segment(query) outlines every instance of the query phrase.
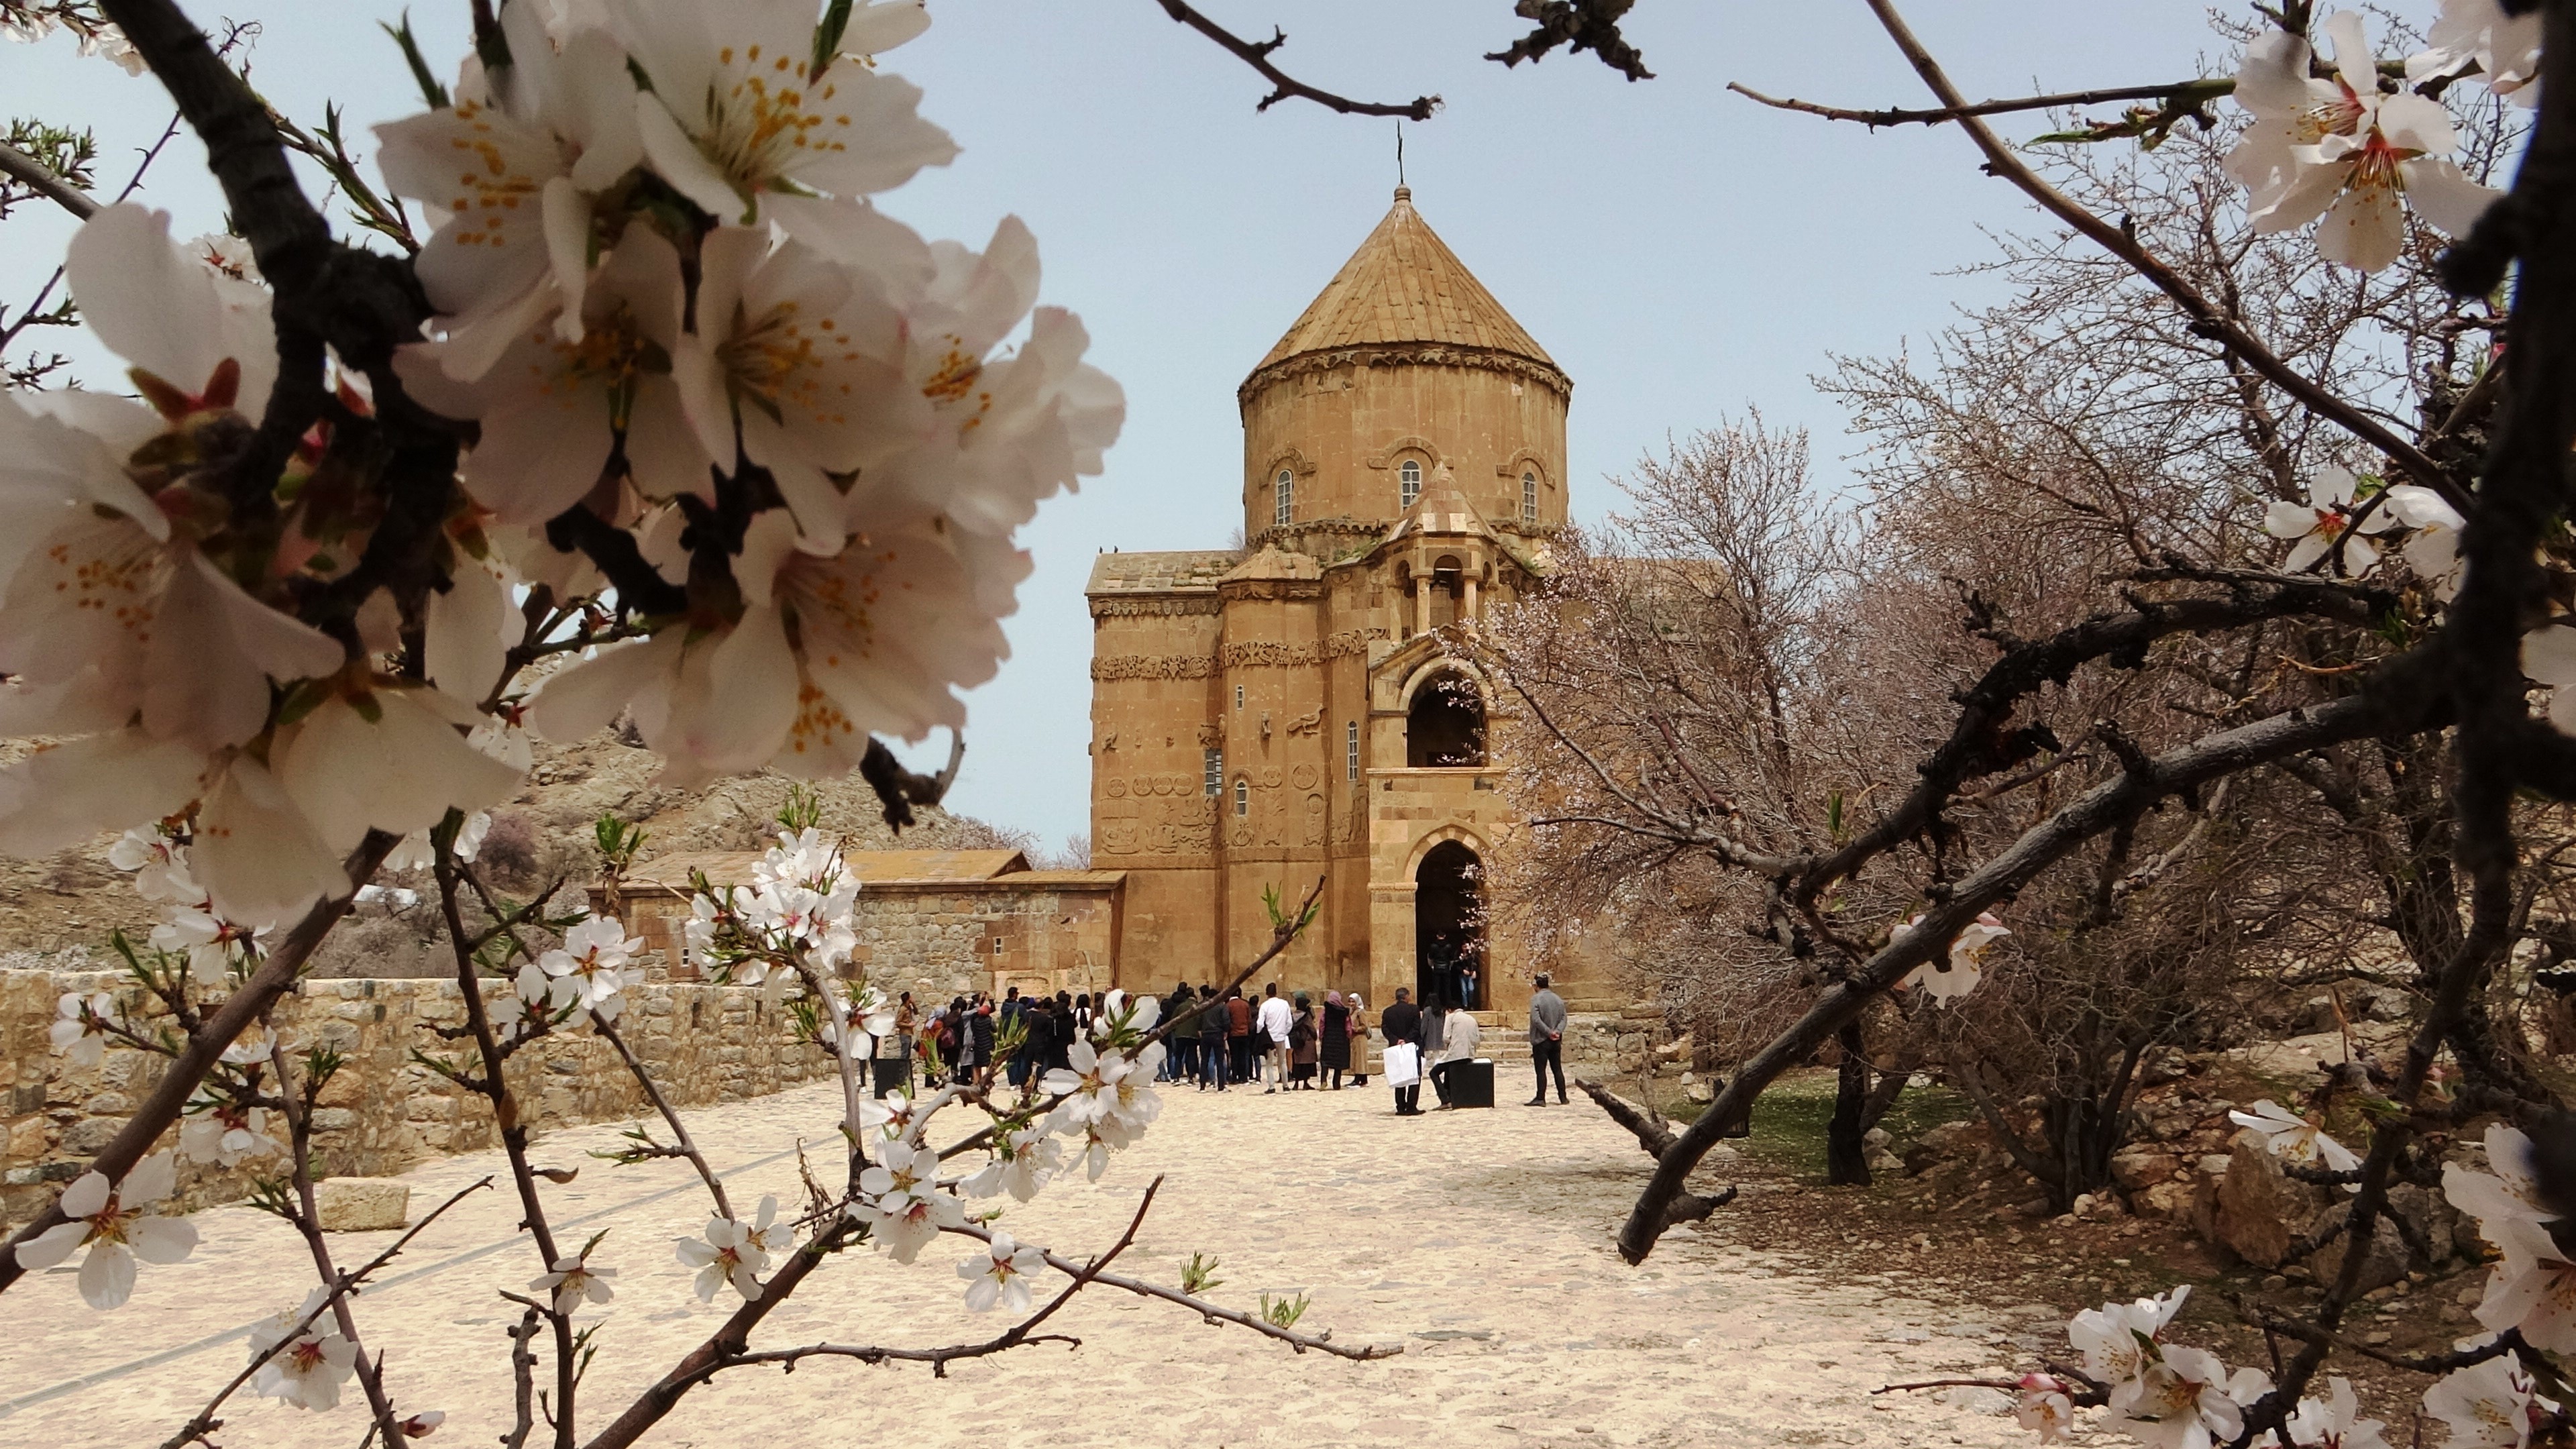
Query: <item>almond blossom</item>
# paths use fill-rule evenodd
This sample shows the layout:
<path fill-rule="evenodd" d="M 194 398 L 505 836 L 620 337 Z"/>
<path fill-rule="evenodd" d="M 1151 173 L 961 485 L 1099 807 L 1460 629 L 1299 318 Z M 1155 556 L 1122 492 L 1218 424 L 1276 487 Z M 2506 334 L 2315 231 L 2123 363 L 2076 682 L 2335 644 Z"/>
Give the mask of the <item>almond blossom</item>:
<path fill-rule="evenodd" d="M 908 1264 L 944 1229 L 963 1225 L 964 1212 L 956 1197 L 938 1189 L 939 1153 L 928 1147 L 892 1141 L 880 1149 L 879 1160 L 861 1173 L 858 1199 L 847 1208 L 848 1215 L 868 1230 L 870 1240 L 885 1248 L 894 1261 Z"/>
<path fill-rule="evenodd" d="M 210 901 L 202 900 L 194 907 L 172 907 L 150 933 L 150 943 L 156 950 L 188 956 L 191 979 L 200 986 L 219 986 L 236 966 L 253 958 L 258 952 L 257 938 L 270 928 L 242 926 L 225 920 L 213 913 Z"/>
<path fill-rule="evenodd" d="M 2069 1323 L 2071 1345 L 2084 1357 L 2087 1375 L 2115 1389 L 2138 1378 L 2144 1371 L 2163 1332 L 2187 1299 L 2190 1290 L 2187 1284 L 2157 1298 L 2140 1298 L 2128 1303 L 2106 1303 L 2102 1307 L 2078 1312 Z"/>
<path fill-rule="evenodd" d="M 2559 1247 L 2548 1227 L 2524 1217 L 2508 1217 L 2481 1224 L 2482 1233 L 2502 1251 L 2502 1258 L 2491 1271 L 2487 1289 L 2475 1312 L 2478 1323 L 2499 1332 L 2519 1328 L 2525 1341 L 2547 1352 L 2576 1351 L 2576 1256 Z"/>
<path fill-rule="evenodd" d="M 957 1264 L 957 1275 L 968 1282 L 964 1303 L 971 1311 L 986 1312 L 998 1306 L 1013 1314 L 1027 1311 L 1031 1301 L 1030 1278 L 1045 1267 L 1043 1254 L 1037 1247 L 1017 1244 L 1008 1232 L 996 1229 L 983 1251 Z"/>
<path fill-rule="evenodd" d="M 342 1335 L 331 1316 L 315 1314 L 324 1298 L 324 1290 L 316 1288 L 300 1310 L 279 1313 L 251 1330 L 250 1347 L 254 1357 L 277 1350 L 255 1370 L 250 1386 L 254 1392 L 306 1410 L 327 1411 L 337 1406 L 341 1388 L 354 1374 L 357 1346 Z"/>
<path fill-rule="evenodd" d="M 2532 1167 L 2532 1143 L 2526 1134 L 2500 1121 L 2489 1125 L 2483 1143 L 2491 1172 L 2481 1173 L 2455 1163 L 2444 1166 L 2443 1183 L 2446 1198 L 2455 1207 L 2479 1220 L 2482 1230 L 2505 1220 L 2522 1219 L 2537 1223 L 2554 1222 L 2559 1215 L 2541 1203 Z"/>
<path fill-rule="evenodd" d="M 2043 1444 L 2070 1438 L 2074 1420 L 2073 1404 L 2065 1384 L 2049 1373 L 2033 1372 L 2018 1379 L 2020 1397 L 2013 1410 L 2017 1422 L 2024 1428 L 2039 1432 Z"/>
<path fill-rule="evenodd" d="M 623 924 L 613 916 L 589 916 L 566 931 L 563 946 L 543 953 L 535 964 L 551 982 L 550 991 L 554 1004 L 594 1013 L 612 1022 L 622 1009 L 624 988 L 642 982 L 642 972 L 628 969 L 644 940 L 625 936 Z"/>
<path fill-rule="evenodd" d="M 238 1166 L 243 1160 L 283 1152 L 284 1145 L 265 1133 L 267 1110 L 203 1096 L 189 1103 L 189 1116 L 182 1122 L 178 1153 L 197 1162 L 214 1162 L 226 1168 Z"/>
<path fill-rule="evenodd" d="M 64 993 L 57 1002 L 57 1019 L 49 1026 L 49 1039 L 53 1050 L 66 1055 L 75 1067 L 95 1067 L 102 1059 L 111 1027 L 120 1021 L 114 995 L 102 991 L 85 994 L 77 992 Z"/>
<path fill-rule="evenodd" d="M 569 1314 L 585 1304 L 604 1304 L 614 1299 L 613 1286 L 605 1280 L 615 1276 L 616 1269 L 589 1266 L 586 1248 L 583 1254 L 561 1258 L 554 1263 L 553 1270 L 530 1281 L 527 1289 L 531 1294 L 548 1294 L 557 1314 Z M 702 1299 L 712 1296 L 703 1292 Z"/>
<path fill-rule="evenodd" d="M 2329 1377 L 2327 1399 L 2302 1399 L 2288 1419 L 2286 1430 L 2289 1442 L 2304 1449 L 2391 1449 L 2382 1432 L 2386 1426 L 2382 1420 L 2360 1418 L 2358 1398 L 2349 1380 L 2340 1376 Z"/>
<path fill-rule="evenodd" d="M 1119 1104 L 1119 1085 L 1132 1069 L 1117 1050 L 1097 1051 L 1090 1042 L 1077 1041 L 1068 1049 L 1068 1067 L 1049 1069 L 1040 1080 L 1040 1090 L 1063 1098 L 1053 1110 L 1050 1123 L 1058 1132 L 1086 1126 L 1116 1114 Z"/>
<path fill-rule="evenodd" d="M 2433 78 L 2475 74 L 2494 93 L 2511 97 L 2518 106 L 2537 106 L 2543 19 L 2537 10 L 2518 16 L 2507 15 L 2497 0 L 2443 0 L 2440 14 L 2426 35 L 2426 49 L 2406 59 L 2405 74 L 2410 86 Z"/>
<path fill-rule="evenodd" d="M 1899 989 L 1919 985 L 1933 1002 L 1944 1006 L 1971 993 L 1981 980 L 1982 955 L 1998 940 L 2011 934 L 1992 913 L 1983 913 L 1962 930 L 1943 957 L 1918 967 L 1897 983 Z M 1898 930 L 1900 935 L 1917 929 L 1926 916 L 1917 913 Z"/>
<path fill-rule="evenodd" d="M 2401 484 L 2390 487 L 2386 506 L 2410 532 L 2400 551 L 2409 568 L 2431 585 L 2437 598 L 2447 603 L 2458 592 L 2462 562 L 2459 552 L 2460 532 L 2466 521 L 2439 493 L 2422 485 Z"/>
<path fill-rule="evenodd" d="M 457 379 L 456 339 L 408 345 L 396 352 L 395 369 L 416 401 L 442 415 L 480 422 L 481 437 L 464 461 L 459 476 L 470 494 L 506 525 L 538 524 L 554 516 L 597 488 L 613 458 L 621 458 L 637 489 L 656 499 L 690 492 L 712 498 L 711 459 L 689 429 L 670 372 L 684 305 L 679 252 L 649 226 L 631 225 L 600 265 L 579 302 L 584 328 L 573 340 L 548 323 L 522 325 L 489 367 L 469 380 Z"/>
<path fill-rule="evenodd" d="M 2250 1367 L 2230 1373 L 2215 1355 L 2193 1347 L 2168 1346 L 2134 1379 L 2115 1387 L 2111 1395 L 2112 1425 L 2153 1449 L 2209 1449 L 2236 1439 L 2243 1429 L 2243 1409 L 2269 1389 L 2268 1378 Z"/>
<path fill-rule="evenodd" d="M 957 149 L 946 132 L 917 116 L 918 88 L 849 54 L 836 54 L 815 65 L 815 0 L 743 0 L 717 7 L 690 0 L 626 0 L 611 12 L 610 23 L 652 86 L 635 101 L 643 148 L 655 173 L 722 223 L 765 217 L 808 239 L 865 227 L 856 199 L 900 185 L 926 166 L 946 165 Z M 918 6 L 871 4 L 853 16 L 845 43 L 889 48 L 918 33 L 928 18 Z"/>
<path fill-rule="evenodd" d="M 1006 1192 L 1017 1201 L 1030 1202 L 1050 1179 L 1062 1171 L 1063 1153 L 1053 1134 L 1041 1126 L 1030 1126 L 997 1135 L 1001 1147 L 995 1159 L 962 1181 L 959 1188 L 970 1197 L 989 1198 Z"/>
<path fill-rule="evenodd" d="M 188 1258 L 199 1238 L 192 1223 L 155 1214 L 151 1206 L 171 1196 L 177 1187 L 174 1153 L 165 1150 L 145 1158 L 116 1184 L 95 1169 L 77 1178 L 56 1204 L 67 1220 L 16 1246 L 19 1267 L 34 1273 L 56 1266 L 84 1247 L 88 1250 L 77 1275 L 82 1297 L 94 1308 L 113 1309 L 127 1302 L 134 1286 L 137 1261 L 168 1265 Z"/>
<path fill-rule="evenodd" d="M 2424 1410 L 2448 1429 L 2450 1449 L 2522 1449 L 2530 1443 L 2537 1420 L 2556 1411 L 2556 1405 L 2535 1395 L 2531 1376 L 2509 1352 L 2451 1372 L 2424 1391 Z"/>
<path fill-rule="evenodd" d="M 2229 1120 L 2260 1135 L 2267 1150 L 2289 1162 L 2337 1171 L 2351 1171 L 2361 1167 L 2360 1157 L 2323 1132 L 2317 1124 L 2301 1117 L 2269 1099 L 2259 1099 L 2249 1111 L 2229 1111 Z"/>
<path fill-rule="evenodd" d="M 573 28 L 558 39 L 550 36 L 535 6 L 511 5 L 498 15 L 511 63 L 494 73 L 471 75 L 452 106 L 376 127 L 379 162 L 394 193 L 438 207 L 446 217 L 415 259 L 416 274 L 456 345 L 442 356 L 452 375 L 468 383 L 482 376 L 514 336 L 556 309 L 556 330 L 567 342 L 580 342 L 594 222 L 594 198 L 621 182 L 643 159 L 628 60 L 611 36 L 597 29 Z"/>
<path fill-rule="evenodd" d="M 2291 573 L 2304 572 L 2326 557 L 2342 541 L 2337 573 L 2366 577 L 2377 565 L 2378 553 L 2368 536 L 2384 533 L 2398 526 L 2399 520 L 2387 507 L 2373 509 L 2356 527 L 2353 523 L 2360 478 L 2341 466 L 2327 466 L 2311 476 L 2306 504 L 2275 500 L 2267 505 L 2264 528 L 2274 538 L 2298 541 L 2280 567 Z"/>
<path fill-rule="evenodd" d="M 110 865 L 134 875 L 135 890 L 147 900 L 186 903 L 202 900 L 203 895 L 188 874 L 185 848 L 157 827 L 140 827 L 126 831 L 109 849 Z"/>
<path fill-rule="evenodd" d="M 2407 90 L 2383 96 L 2361 14 L 2339 10 L 2322 20 L 2336 67 L 2331 80 L 2309 76 L 2309 49 L 2304 39 L 2270 31 L 2249 47 L 2234 96 L 2256 119 L 2227 162 L 2229 171 L 2252 189 L 2252 222 L 2258 234 L 2290 230 L 2324 217 L 2316 242 L 2325 259 L 2365 271 L 2379 271 L 2403 254 L 2406 205 L 2450 236 L 2463 235 L 2498 192 L 2469 179 L 2449 157 L 2458 139 L 2448 113 L 2439 103 Z"/>
<path fill-rule="evenodd" d="M 759 1299 L 762 1291 L 757 1275 L 766 1268 L 771 1254 L 787 1252 L 793 1245 L 792 1228 L 776 1222 L 778 1205 L 775 1195 L 766 1195 L 761 1202 L 756 1220 L 751 1226 L 728 1218 L 710 1218 L 701 1239 L 680 1239 L 675 1246 L 681 1264 L 698 1269 L 694 1286 L 700 1301 L 711 1301 L 718 1288 L 729 1284 L 747 1301 Z"/>

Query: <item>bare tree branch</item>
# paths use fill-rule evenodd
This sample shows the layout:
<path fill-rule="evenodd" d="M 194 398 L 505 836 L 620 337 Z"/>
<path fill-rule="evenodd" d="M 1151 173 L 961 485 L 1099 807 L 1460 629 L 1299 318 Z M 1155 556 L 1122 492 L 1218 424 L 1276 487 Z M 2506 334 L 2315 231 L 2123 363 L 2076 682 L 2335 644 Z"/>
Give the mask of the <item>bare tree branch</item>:
<path fill-rule="evenodd" d="M 1182 0 L 1157 0 L 1170 17 L 1209 38 L 1272 83 L 1274 90 L 1256 105 L 1259 112 L 1287 99 L 1304 99 L 1348 115 L 1399 117 L 1426 122 L 1443 103 L 1437 95 L 1425 95 L 1403 104 L 1356 101 L 1310 86 L 1286 74 L 1269 60 L 1271 54 L 1285 44 L 1284 30 L 1275 28 L 1271 40 L 1255 42 L 1234 35 Z"/>

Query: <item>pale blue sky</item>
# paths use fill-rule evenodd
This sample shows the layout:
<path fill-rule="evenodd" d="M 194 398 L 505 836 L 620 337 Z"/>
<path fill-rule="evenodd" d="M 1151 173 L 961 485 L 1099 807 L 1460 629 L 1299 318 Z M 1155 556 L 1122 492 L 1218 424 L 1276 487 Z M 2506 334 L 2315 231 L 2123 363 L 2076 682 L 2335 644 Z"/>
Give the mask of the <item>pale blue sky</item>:
<path fill-rule="evenodd" d="M 1517 33 L 1507 0 L 1212 0 L 1203 8 L 1244 34 L 1289 29 L 1281 64 L 1310 83 L 1372 99 L 1443 95 L 1443 113 L 1406 131 L 1407 175 L 1424 216 L 1575 380 L 1568 469 L 1580 518 L 1609 506 L 1607 482 L 1665 439 L 1758 404 L 1774 422 L 1811 427 L 1828 485 L 1859 443 L 1807 382 L 1836 353 L 1887 353 L 1921 343 L 1991 284 L 1945 274 L 1990 255 L 1980 228 L 2036 227 L 2035 217 L 1948 131 L 1880 132 L 1772 112 L 1723 91 L 1731 79 L 1767 92 L 1856 105 L 1925 105 L 1924 91 L 1856 0 L 1642 0 L 1629 28 L 1659 79 L 1631 85 L 1586 55 L 1510 71 L 1479 58 Z M 956 808 L 1054 840 L 1086 828 L 1089 625 L 1079 590 L 1098 550 L 1221 547 L 1241 521 L 1237 384 L 1383 214 L 1394 182 L 1393 122 L 1345 118 L 1296 102 L 1255 115 L 1261 80 L 1143 0 L 932 0 L 933 30 L 885 62 L 926 87 L 925 111 L 963 144 L 959 160 L 881 201 L 925 233 L 981 243 L 1005 213 L 1028 220 L 1046 260 L 1045 300 L 1075 308 L 1129 399 L 1128 425 L 1103 477 L 1046 507 L 1022 539 L 1036 559 L 1001 677 L 976 693 Z M 1915 0 L 1909 18 L 1967 92 L 1980 96 L 2181 78 L 2214 46 L 2200 0 Z M 374 23 L 403 9 L 389 0 L 182 0 L 194 15 L 263 21 L 254 77 L 275 104 L 310 124 L 336 98 L 354 131 L 417 108 L 417 91 Z M 160 91 L 56 42 L 0 46 L 0 108 L 96 126 L 110 186 L 170 113 Z M 185 142 L 157 167 L 146 193 L 185 236 L 220 226 L 221 202 Z M 66 227 L 30 207 L 0 231 L 0 296 L 22 302 L 57 257 Z M 464 0 L 414 0 L 425 47 L 443 68 L 462 52 Z M 87 352 L 92 379 L 114 376 Z"/>

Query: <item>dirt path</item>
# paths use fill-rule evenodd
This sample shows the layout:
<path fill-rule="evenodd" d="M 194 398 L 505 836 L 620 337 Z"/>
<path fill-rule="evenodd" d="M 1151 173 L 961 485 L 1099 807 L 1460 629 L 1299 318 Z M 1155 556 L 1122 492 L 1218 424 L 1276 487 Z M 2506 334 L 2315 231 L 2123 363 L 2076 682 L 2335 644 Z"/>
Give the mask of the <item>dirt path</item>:
<path fill-rule="evenodd" d="M 1194 1250 L 1221 1259 L 1219 1299 L 1250 1307 L 1262 1292 L 1313 1295 L 1307 1322 L 1345 1341 L 1403 1344 L 1402 1357 L 1369 1365 L 1289 1352 L 1242 1330 L 1204 1326 L 1169 1306 L 1094 1289 L 1055 1320 L 1082 1348 L 1041 1347 L 959 1364 L 944 1382 L 924 1370 L 817 1361 L 793 1374 L 740 1369 L 692 1395 L 649 1443 L 791 1449 L 860 1443 L 1255 1446 L 1424 1445 L 2028 1445 L 1988 1393 L 1870 1398 L 1888 1380 L 2001 1368 L 2044 1347 L 2063 1319 L 2043 1305 L 1964 1305 L 1906 1270 L 1825 1276 L 1803 1255 L 1739 1246 L 1721 1219 L 1673 1239 L 1641 1270 L 1621 1266 L 1607 1242 L 1647 1163 L 1617 1128 L 1585 1105 L 1393 1117 L 1390 1093 L 1377 1087 L 1334 1094 L 1168 1093 L 1162 1121 L 1096 1185 L 1060 1184 L 1005 1219 L 1018 1235 L 1074 1254 L 1110 1241 L 1157 1172 L 1168 1181 L 1126 1266 L 1170 1282 Z M 157 1444 L 244 1361 L 240 1328 L 291 1303 L 298 1242 L 277 1222 L 235 1206 L 200 1215 L 204 1244 L 187 1265 L 144 1269 L 134 1300 L 111 1314 L 87 1310 L 63 1269 L 10 1292 L 0 1356 L 0 1447 Z M 506 1328 L 517 1311 L 493 1296 L 539 1272 L 503 1193 L 481 1193 L 427 1231 L 361 1302 L 362 1322 L 406 1408 L 448 1411 L 435 1443 L 488 1444 L 507 1426 Z M 569 1239 L 609 1230 L 595 1260 L 620 1270 L 584 1398 L 593 1425 L 712 1330 L 730 1304 L 698 1304 L 670 1243 L 704 1226 L 705 1201 L 673 1163 L 622 1169 L 582 1155 L 615 1141 L 616 1127 L 588 1127 L 548 1138 L 540 1160 L 583 1171 L 548 1196 Z M 966 1313 L 944 1243 L 908 1270 L 868 1253 L 832 1265 L 767 1323 L 762 1347 L 830 1340 L 928 1345 L 990 1336 L 1000 1320 Z M 797 1189 L 796 1142 L 827 1142 L 834 1094 L 825 1086 L 691 1114 L 740 1206 Z M 222 1443 L 347 1448 L 363 1429 L 355 1386 L 340 1411 L 322 1417 L 237 1398 Z M 426 1164 L 410 1174 L 415 1214 L 501 1163 L 491 1152 Z M 342 1262 L 362 1261 L 391 1235 L 336 1236 Z"/>

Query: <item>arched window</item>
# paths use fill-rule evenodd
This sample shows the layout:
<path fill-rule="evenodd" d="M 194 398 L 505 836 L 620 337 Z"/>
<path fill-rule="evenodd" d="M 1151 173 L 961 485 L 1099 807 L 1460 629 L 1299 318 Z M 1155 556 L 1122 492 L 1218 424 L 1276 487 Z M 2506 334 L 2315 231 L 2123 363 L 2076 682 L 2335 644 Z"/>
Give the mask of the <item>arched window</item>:
<path fill-rule="evenodd" d="M 1408 459 L 1400 467 L 1400 507 L 1410 509 L 1420 496 L 1422 480 L 1421 464 L 1417 461 Z"/>
<path fill-rule="evenodd" d="M 1240 776 L 1234 783 L 1234 813 L 1239 818 L 1248 816 L 1248 781 Z"/>
<path fill-rule="evenodd" d="M 1521 477 L 1521 514 L 1524 522 L 1535 523 L 1539 518 L 1538 495 L 1538 483 L 1534 471 L 1525 471 Z"/>
<path fill-rule="evenodd" d="M 1274 490 L 1274 525 L 1285 526 L 1293 522 L 1294 502 L 1294 476 L 1292 471 L 1284 469 L 1276 476 Z"/>
<path fill-rule="evenodd" d="M 1407 766 L 1414 768 L 1480 767 L 1486 763 L 1484 706 L 1477 685 L 1463 673 L 1447 669 L 1417 689 L 1407 715 Z"/>

